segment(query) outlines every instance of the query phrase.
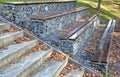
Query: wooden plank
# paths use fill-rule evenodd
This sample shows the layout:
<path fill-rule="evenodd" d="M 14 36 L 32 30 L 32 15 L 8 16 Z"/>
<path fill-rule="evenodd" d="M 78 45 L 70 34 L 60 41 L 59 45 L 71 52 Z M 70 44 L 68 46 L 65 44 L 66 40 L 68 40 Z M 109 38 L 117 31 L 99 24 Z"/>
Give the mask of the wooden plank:
<path fill-rule="evenodd" d="M 88 24 L 92 24 L 91 20 L 92 21 L 94 21 L 94 19 L 99 15 L 93 15 L 92 17 L 85 22 L 80 23 L 79 26 L 69 32 L 61 38 L 61 40 L 72 39 L 72 37 L 76 36 L 75 37 L 76 39 L 79 35 L 77 37 L 76 34 L 79 34 L 79 32 L 82 32 L 88 28 L 89 27 Z M 86 27 L 87 25 L 87 28 Z M 82 28 L 83 28 L 83 29 L 82 30 Z M 82 31 L 80 31 L 80 30 L 81 30 Z M 70 37 L 71 37 L 71 38 L 70 39 Z"/>
<path fill-rule="evenodd" d="M 77 31 L 83 27 L 86 23 L 80 23 L 78 27 L 75 28 L 71 31 L 67 33 L 65 37 L 62 38 L 67 39 L 70 37 L 74 34 L 77 32 L 75 31 Z"/>
<path fill-rule="evenodd" d="M 96 14 L 95 16 L 91 17 L 86 24 L 82 25 L 84 26 L 80 28 L 73 34 L 71 35 L 73 36 L 69 37 L 70 40 L 74 40 L 78 37 L 91 26 L 95 20 L 97 16 Z"/>
<path fill-rule="evenodd" d="M 78 7 L 80 8 L 69 10 L 63 11 L 55 12 L 51 14 L 44 16 L 37 16 L 30 18 L 33 20 L 43 20 L 43 21 L 54 18 L 61 16 L 68 15 L 66 14 L 71 14 L 77 12 L 84 11 L 82 10 L 87 10 L 89 8 L 87 7 Z"/>
<path fill-rule="evenodd" d="M 93 55 L 92 61 L 97 62 L 103 63 L 107 63 L 108 61 L 108 57 L 110 54 L 111 47 L 112 43 L 113 35 L 115 24 L 115 20 L 111 21 L 113 20 L 110 20 L 107 27 L 104 32 L 103 35 L 103 36 L 99 44 L 97 53 L 96 53 L 94 57 Z M 108 37 L 110 38 L 107 38 Z"/>
<path fill-rule="evenodd" d="M 103 35 L 98 46 L 97 51 L 92 58 L 92 61 L 95 62 L 99 62 L 106 63 L 105 58 L 106 57 L 103 58 L 104 51 L 108 51 L 104 49 L 109 49 L 107 47 L 109 46 L 106 46 L 105 42 L 107 34 L 111 26 L 112 22 L 112 20 L 110 20 L 105 30 L 104 31 Z"/>
<path fill-rule="evenodd" d="M 107 34 L 111 26 L 112 22 L 112 20 L 110 20 L 107 26 L 107 27 L 104 32 L 100 42 L 98 46 L 98 52 L 99 52 L 103 49 L 103 45 L 104 45 Z"/>
<path fill-rule="evenodd" d="M 108 74 L 108 68 L 109 64 L 110 56 L 112 45 L 113 38 L 113 34 L 116 22 L 116 20 L 113 20 L 112 27 L 110 31 L 110 44 L 108 53 L 107 60 L 106 70 L 106 74 Z"/>

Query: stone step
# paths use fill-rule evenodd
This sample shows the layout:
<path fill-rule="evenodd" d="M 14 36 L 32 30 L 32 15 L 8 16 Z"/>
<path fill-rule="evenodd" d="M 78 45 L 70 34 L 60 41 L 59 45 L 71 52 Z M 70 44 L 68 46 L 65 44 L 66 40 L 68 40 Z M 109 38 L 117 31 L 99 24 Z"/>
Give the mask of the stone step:
<path fill-rule="evenodd" d="M 0 72 L 0 75 L 3 77 L 26 77 L 30 72 L 34 70 L 39 66 L 40 66 L 40 64 L 46 60 L 51 54 L 52 52 L 50 48 L 49 50 L 39 51 L 31 54 L 26 58 L 23 60 L 21 60 L 17 62 L 13 65 L 11 67 L 11 65 L 2 69 Z"/>
<path fill-rule="evenodd" d="M 29 50 L 37 45 L 37 40 L 33 40 L 33 41 L 24 42 L 19 44 L 16 44 L 8 46 L 9 47 L 5 50 L 0 50 L 0 68 L 13 60 L 18 58 Z"/>
<path fill-rule="evenodd" d="M 11 26 L 5 23 L 0 23 L 0 32 L 6 30 L 8 30 L 10 27 Z"/>
<path fill-rule="evenodd" d="M 21 37 L 24 35 L 23 31 L 19 31 L 21 32 L 12 32 L 1 34 L 0 35 L 0 47 L 8 44 Z"/>
<path fill-rule="evenodd" d="M 58 77 L 58 76 L 63 69 L 66 65 L 68 61 L 68 58 L 65 59 L 67 60 L 61 61 L 50 60 L 45 62 L 35 71 L 29 76 L 33 77 Z"/>
<path fill-rule="evenodd" d="M 85 72 L 85 68 L 83 66 L 79 65 L 75 62 L 75 60 L 70 59 L 72 60 L 70 60 L 69 58 L 69 61 L 66 66 L 61 72 L 59 75 L 59 77 L 83 77 L 83 75 Z"/>

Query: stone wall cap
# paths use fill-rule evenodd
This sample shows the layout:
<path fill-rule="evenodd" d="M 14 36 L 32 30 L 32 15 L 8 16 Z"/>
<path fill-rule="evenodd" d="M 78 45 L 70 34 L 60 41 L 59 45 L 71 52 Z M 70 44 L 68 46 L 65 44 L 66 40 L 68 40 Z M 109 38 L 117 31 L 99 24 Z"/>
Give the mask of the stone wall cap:
<path fill-rule="evenodd" d="M 5 2 L 5 4 L 20 5 L 24 5 L 37 4 L 46 4 L 59 3 L 65 3 L 72 2 L 76 2 L 76 0 L 66 0 L 64 1 L 37 1 L 31 2 L 33 1 L 29 2 Z"/>
<path fill-rule="evenodd" d="M 59 11 L 51 13 L 49 13 L 46 15 L 42 16 L 38 15 L 30 18 L 33 20 L 43 20 L 43 21 L 51 19 L 57 17 L 62 16 L 73 13 L 85 10 L 86 10 L 90 7 L 80 7 L 78 8 L 64 11 Z"/>

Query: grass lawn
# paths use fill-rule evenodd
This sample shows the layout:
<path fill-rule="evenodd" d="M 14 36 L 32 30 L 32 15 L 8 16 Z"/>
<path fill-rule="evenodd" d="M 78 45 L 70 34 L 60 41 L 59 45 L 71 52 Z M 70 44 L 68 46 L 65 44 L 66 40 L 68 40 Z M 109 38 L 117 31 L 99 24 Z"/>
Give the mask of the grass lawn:
<path fill-rule="evenodd" d="M 77 0 L 77 7 L 83 6 L 87 6 L 91 8 L 89 8 L 89 14 L 91 15 L 100 13 L 99 14 L 101 15 L 101 19 L 104 20 L 112 19 L 116 19 L 120 18 L 120 0 L 102 0 L 101 7 L 101 9 L 99 13 L 96 9 L 97 5 L 97 0 Z"/>

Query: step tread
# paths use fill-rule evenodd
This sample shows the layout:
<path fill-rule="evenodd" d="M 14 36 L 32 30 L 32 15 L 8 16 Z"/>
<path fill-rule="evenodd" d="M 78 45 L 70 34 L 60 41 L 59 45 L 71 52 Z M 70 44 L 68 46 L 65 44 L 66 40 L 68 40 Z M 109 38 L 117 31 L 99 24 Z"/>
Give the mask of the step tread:
<path fill-rule="evenodd" d="M 59 69 L 64 63 L 65 62 L 59 61 L 51 60 L 49 61 L 48 61 L 41 65 L 37 70 L 37 74 L 33 75 L 33 77 L 53 77 L 53 76 Z"/>
<path fill-rule="evenodd" d="M 4 68 L 2 72 L 0 72 L 0 74 L 6 77 L 10 76 L 11 77 L 16 77 L 18 75 L 27 68 L 31 66 L 32 64 L 38 60 L 43 58 L 43 56 L 44 56 L 50 52 L 50 50 L 43 50 L 39 51 L 35 53 L 30 54 L 26 59 L 18 61 L 17 63 L 10 67 L 10 65 L 8 69 L 8 67 L 6 67 L 6 71 Z"/>
<path fill-rule="evenodd" d="M 33 20 L 46 20 L 57 17 L 69 14 L 81 11 L 88 9 L 88 7 L 80 7 L 78 8 L 69 10 L 63 11 L 52 12 L 46 15 L 42 16 L 37 16 L 30 18 Z"/>
<path fill-rule="evenodd" d="M 24 33 L 25 32 L 21 31 L 19 32 L 12 32 L 1 34 L 0 35 L 0 46 L 3 46 L 8 44 L 21 37 L 23 37 Z"/>
<path fill-rule="evenodd" d="M 2 34 L 0 34 L 0 40 L 5 38 L 8 37 L 12 36 L 19 33 L 23 33 L 23 31 L 19 31 L 21 32 L 10 32 Z"/>
<path fill-rule="evenodd" d="M 10 27 L 11 26 L 5 23 L 0 23 L 0 32 L 4 30 L 8 30 Z"/>
<path fill-rule="evenodd" d="M 31 44 L 35 42 L 36 40 L 32 41 L 29 41 L 18 44 L 14 44 L 7 47 L 9 48 L 6 50 L 0 50 L 0 61 L 3 57 L 4 58 L 9 55 L 24 47 Z"/>

